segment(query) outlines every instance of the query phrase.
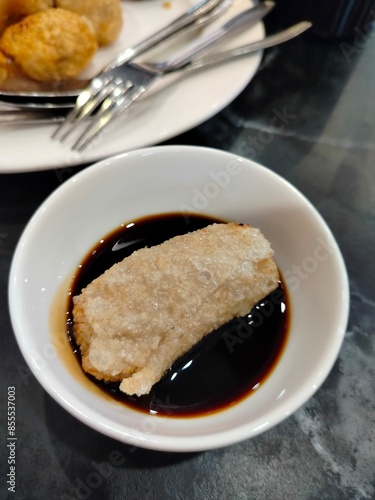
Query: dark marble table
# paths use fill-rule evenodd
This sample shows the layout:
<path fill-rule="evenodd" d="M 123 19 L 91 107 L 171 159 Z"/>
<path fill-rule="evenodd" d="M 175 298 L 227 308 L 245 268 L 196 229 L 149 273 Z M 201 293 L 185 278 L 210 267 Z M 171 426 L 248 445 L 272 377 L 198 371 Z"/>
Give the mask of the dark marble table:
<path fill-rule="evenodd" d="M 182 500 L 223 499 L 353 500 L 375 498 L 375 354 L 375 258 L 375 33 L 368 32 L 363 38 L 345 44 L 321 39 L 310 33 L 292 42 L 266 52 L 257 75 L 240 96 L 218 115 L 187 133 L 173 139 L 168 143 L 201 145 L 228 150 L 264 164 L 291 182 L 309 198 L 329 224 L 342 250 L 349 274 L 351 289 L 351 312 L 347 332 L 339 357 L 326 381 L 313 398 L 280 425 L 257 437 L 226 448 L 195 454 L 163 453 L 131 448 L 97 433 L 74 419 L 50 398 L 30 373 L 16 344 L 10 323 L 7 302 L 7 280 L 11 258 L 21 232 L 34 210 L 61 181 L 56 171 L 0 176 L 0 270 L 1 400 L 1 498 L 34 499 Z M 6 394 L 8 386 L 15 386 L 17 393 L 17 419 L 16 494 L 8 493 L 6 482 Z M 270 20 L 267 29 L 271 30 L 275 27 Z M 275 126 L 275 116 L 282 120 Z"/>

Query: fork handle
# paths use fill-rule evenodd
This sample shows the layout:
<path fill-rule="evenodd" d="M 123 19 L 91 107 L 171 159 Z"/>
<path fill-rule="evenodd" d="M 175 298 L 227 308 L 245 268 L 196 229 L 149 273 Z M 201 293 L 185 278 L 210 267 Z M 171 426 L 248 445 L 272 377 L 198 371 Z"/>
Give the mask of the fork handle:
<path fill-rule="evenodd" d="M 204 15 L 209 13 L 220 4 L 220 0 L 202 0 L 192 7 L 168 25 L 150 36 L 136 45 L 128 48 L 118 55 L 119 56 L 105 67 L 102 72 L 104 72 L 127 62 L 159 44 L 173 35 L 183 31 L 185 29 L 193 26 L 195 22 L 199 20 Z"/>
<path fill-rule="evenodd" d="M 302 21 L 284 30 L 269 36 L 261 40 L 253 42 L 249 44 L 234 48 L 217 54 L 213 54 L 193 61 L 184 68 L 185 71 L 190 70 L 194 70 L 218 64 L 222 62 L 230 61 L 237 57 L 275 46 L 290 40 L 298 36 L 311 27 L 312 23 L 308 21 Z"/>
<path fill-rule="evenodd" d="M 164 72 L 174 71 L 182 68 L 188 64 L 199 55 L 205 52 L 216 44 L 220 42 L 229 35 L 233 35 L 242 31 L 247 27 L 254 25 L 269 13 L 275 5 L 273 1 L 267 0 L 254 7 L 250 8 L 242 12 L 227 22 L 221 27 L 178 54 L 172 57 L 168 61 L 155 65 Z"/>

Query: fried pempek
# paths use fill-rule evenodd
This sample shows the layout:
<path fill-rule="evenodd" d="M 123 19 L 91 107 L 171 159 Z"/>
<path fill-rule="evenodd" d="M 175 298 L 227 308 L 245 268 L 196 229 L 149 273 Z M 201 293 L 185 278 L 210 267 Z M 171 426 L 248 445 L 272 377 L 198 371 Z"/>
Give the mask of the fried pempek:
<path fill-rule="evenodd" d="M 173 362 L 188 351 L 206 335 L 235 317 L 249 313 L 253 306 L 277 287 L 279 276 L 270 245 L 259 230 L 246 225 L 230 224 L 214 224 L 203 229 L 173 238 L 157 246 L 139 250 L 112 267 L 86 287 L 79 296 L 74 297 L 74 334 L 81 351 L 83 369 L 100 380 L 121 382 L 120 390 L 128 394 L 145 395 L 171 366 Z"/>

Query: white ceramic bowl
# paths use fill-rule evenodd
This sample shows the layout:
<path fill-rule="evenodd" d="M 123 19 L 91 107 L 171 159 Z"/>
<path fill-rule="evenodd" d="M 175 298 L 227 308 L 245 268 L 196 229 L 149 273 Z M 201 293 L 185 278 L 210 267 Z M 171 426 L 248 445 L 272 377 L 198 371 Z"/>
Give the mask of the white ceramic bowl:
<path fill-rule="evenodd" d="M 153 449 L 175 451 L 196 451 L 225 446 L 256 435 L 270 428 L 290 415 L 313 395 L 328 375 L 338 354 L 346 328 L 349 302 L 348 281 L 345 266 L 339 249 L 328 227 L 315 209 L 293 186 L 271 171 L 249 160 L 220 151 L 194 147 L 174 146 L 150 148 L 131 152 L 101 162 L 80 172 L 60 186 L 39 208 L 25 229 L 15 253 L 10 274 L 9 299 L 12 323 L 19 346 L 31 370 L 48 393 L 72 415 L 103 434 L 132 445 Z M 166 418 L 143 414 L 102 396 L 90 388 L 85 377 L 68 365 L 64 347 L 52 331 L 64 335 L 64 304 L 60 297 L 68 292 L 70 277 L 90 248 L 104 236 L 121 224 L 143 216 L 187 210 L 250 224 L 260 228 L 273 246 L 277 262 L 288 285 L 292 314 L 288 341 L 280 360 L 266 382 L 250 397 L 224 411 L 197 418 Z"/>

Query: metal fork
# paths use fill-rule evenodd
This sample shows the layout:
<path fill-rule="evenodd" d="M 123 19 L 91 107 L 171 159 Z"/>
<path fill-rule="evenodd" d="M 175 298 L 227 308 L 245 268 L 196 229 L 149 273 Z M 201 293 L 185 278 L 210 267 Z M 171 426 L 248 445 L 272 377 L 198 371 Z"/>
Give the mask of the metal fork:
<path fill-rule="evenodd" d="M 114 73 L 115 68 L 123 66 L 137 56 L 154 48 L 162 42 L 176 35 L 186 34 L 192 31 L 196 31 L 213 22 L 227 11 L 233 5 L 233 0 L 204 0 L 189 9 L 181 16 L 167 26 L 136 45 L 127 49 L 122 52 L 95 77 L 86 83 L 82 91 L 76 94 L 76 99 L 72 103 L 63 101 L 64 107 L 73 109 L 69 116 L 66 124 L 72 123 L 77 119 L 81 121 L 92 112 L 105 97 L 103 94 L 108 83 Z M 43 109 L 54 107 L 60 109 L 60 97 L 73 97 L 73 92 L 59 91 L 55 93 L 49 92 L 38 92 L 38 100 L 35 100 L 36 92 L 32 95 L 33 102 L 11 102 L 24 108 Z M 52 137 L 57 138 L 61 134 L 63 129 L 59 128 L 55 132 Z M 52 101 L 47 103 L 43 100 L 39 100 L 39 97 L 44 97 Z M 55 103 L 54 97 L 58 98 Z"/>
<path fill-rule="evenodd" d="M 239 57 L 283 43 L 299 35 L 311 27 L 312 23 L 305 21 L 299 23 L 273 35 L 252 43 L 234 48 L 220 53 L 216 53 L 193 61 L 179 71 L 171 73 L 178 78 L 164 82 L 163 88 L 190 72 L 233 60 Z M 39 110 L 33 111 L 26 111 L 13 106 L 3 109 L 0 107 L 0 125 L 11 126 L 43 124 L 60 123 L 64 120 L 63 114 L 49 114 Z"/>
<path fill-rule="evenodd" d="M 228 0 L 199 0 L 198 3 L 189 8 L 185 12 L 170 23 L 140 42 L 133 46 L 127 48 L 123 51 L 112 61 L 102 69 L 98 76 L 109 70 L 110 68 L 124 63 L 155 47 L 174 36 L 178 35 L 185 34 L 202 26 L 214 19 L 228 7 Z M 16 103 L 29 101 L 41 104 L 47 99 L 51 102 L 56 100 L 73 98 L 72 99 L 76 100 L 79 94 L 90 84 L 90 80 L 83 80 L 80 78 L 61 82 L 33 82 L 33 90 L 26 90 L 20 89 L 17 81 L 13 81 L 13 88 L 8 80 L 4 89 L 0 83 L 0 99 L 8 102 L 12 102 Z"/>
<path fill-rule="evenodd" d="M 94 119 L 84 132 L 79 136 L 72 149 L 82 152 L 95 138 L 99 134 L 125 110 L 143 94 L 152 88 L 159 79 L 164 75 L 181 69 L 198 56 L 229 35 L 235 34 L 256 23 L 266 15 L 274 6 L 274 2 L 266 1 L 257 6 L 246 10 L 242 12 L 227 22 L 223 26 L 204 38 L 199 40 L 192 46 L 165 62 L 154 65 L 150 65 L 130 63 L 117 67 L 111 70 L 106 82 L 100 82 L 100 90 L 97 95 L 76 112 L 70 113 L 64 123 L 53 133 L 53 138 L 58 138 L 63 141 L 74 132 L 80 123 L 94 111 L 96 112 Z"/>

